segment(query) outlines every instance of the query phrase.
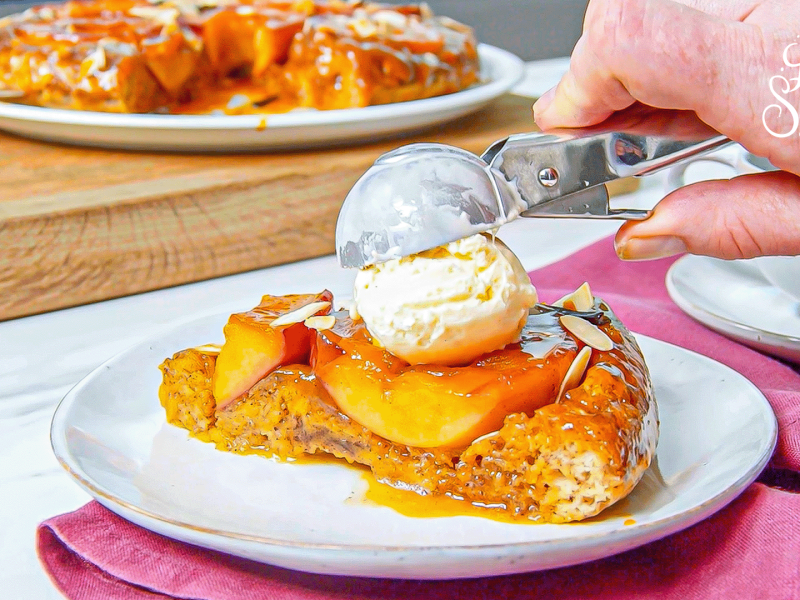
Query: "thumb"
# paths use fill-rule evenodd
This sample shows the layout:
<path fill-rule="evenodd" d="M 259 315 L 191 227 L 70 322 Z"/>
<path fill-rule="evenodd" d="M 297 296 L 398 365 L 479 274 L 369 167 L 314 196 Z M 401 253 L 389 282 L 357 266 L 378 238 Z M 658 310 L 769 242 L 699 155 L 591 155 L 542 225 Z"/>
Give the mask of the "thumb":
<path fill-rule="evenodd" d="M 662 200 L 647 220 L 625 223 L 616 235 L 615 243 L 618 255 L 625 260 L 644 260 L 664 257 L 685 252 L 727 259 L 750 258 L 763 255 L 800 255 L 800 177 L 784 172 L 771 172 L 740 176 L 727 181 L 707 181 L 680 188 Z"/>

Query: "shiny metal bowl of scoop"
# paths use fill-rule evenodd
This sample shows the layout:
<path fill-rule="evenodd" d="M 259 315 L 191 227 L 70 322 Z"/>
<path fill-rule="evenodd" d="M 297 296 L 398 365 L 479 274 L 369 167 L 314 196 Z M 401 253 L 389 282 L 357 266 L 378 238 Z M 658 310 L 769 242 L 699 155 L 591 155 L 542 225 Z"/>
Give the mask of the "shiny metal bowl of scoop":
<path fill-rule="evenodd" d="M 441 144 L 411 144 L 381 156 L 358 181 L 349 193 L 340 212 L 336 228 L 337 251 L 340 263 L 347 267 L 360 267 L 415 253 L 500 226 L 519 215 L 524 205 L 504 179 L 493 173 L 488 164 L 476 155 L 461 149 Z"/>

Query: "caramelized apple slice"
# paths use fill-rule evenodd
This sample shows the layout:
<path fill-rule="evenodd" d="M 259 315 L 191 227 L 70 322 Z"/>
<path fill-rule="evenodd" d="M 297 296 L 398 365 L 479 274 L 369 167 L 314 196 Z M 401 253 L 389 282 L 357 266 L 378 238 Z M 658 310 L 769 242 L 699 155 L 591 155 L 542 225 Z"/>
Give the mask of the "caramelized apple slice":
<path fill-rule="evenodd" d="M 567 338 L 544 358 L 538 358 L 526 352 L 517 344 L 482 357 L 470 366 L 451 368 L 423 365 L 411 366 L 368 341 L 361 330 L 342 316 L 332 330 L 318 331 L 313 363 L 315 373 L 341 411 L 371 431 L 393 442 L 421 448 L 466 446 L 477 437 L 500 428 L 506 415 L 517 412 L 530 413 L 555 400 L 562 379 L 577 352 L 577 346 Z M 341 334 L 346 330 L 350 337 Z"/>
<path fill-rule="evenodd" d="M 221 10 L 205 21 L 202 34 L 204 49 L 211 65 L 219 75 L 225 76 L 236 69 L 252 65 L 254 61 L 254 53 L 253 42 L 254 28 L 249 19 L 232 11 Z"/>
<path fill-rule="evenodd" d="M 498 376 L 492 372 L 455 373 L 451 371 L 435 374 L 430 372 L 408 371 L 386 379 L 356 367 L 345 359 L 334 361 L 318 372 L 318 376 L 341 411 L 373 432 L 391 441 L 416 447 L 466 446 L 477 434 L 499 427 L 508 412 L 502 408 L 496 384 Z"/>
<path fill-rule="evenodd" d="M 294 19 L 288 18 L 285 23 L 276 26 L 275 19 L 270 20 L 256 30 L 253 39 L 255 51 L 255 57 L 252 72 L 254 76 L 262 76 L 272 64 L 282 64 L 286 62 L 293 37 L 303 29 L 303 19 L 299 17 Z"/>
<path fill-rule="evenodd" d="M 278 327 L 271 326 L 277 318 L 313 303 L 323 303 L 314 314 L 323 315 L 329 312 L 332 293 L 325 291 L 316 295 L 264 296 L 260 304 L 250 312 L 233 314 L 224 328 L 225 342 L 219 353 L 213 378 L 213 393 L 218 411 L 223 408 L 276 368 L 288 364 L 305 363 L 308 359 L 314 335 L 301 321 Z"/>
<path fill-rule="evenodd" d="M 168 36 L 162 36 L 162 41 L 156 43 L 142 44 L 142 54 L 144 55 L 147 67 L 171 97 L 177 98 L 194 72 L 201 55 L 201 47 L 192 47 L 191 40 L 186 37 L 192 34 L 188 29 L 186 33 L 177 31 Z M 201 43 L 198 37 L 196 43 Z"/>
<path fill-rule="evenodd" d="M 215 70 L 222 75 L 227 75 L 236 70 L 245 68 L 255 76 L 262 75 L 271 64 L 285 62 L 288 55 L 291 42 L 295 34 L 303 29 L 304 16 L 295 12 L 282 12 L 263 7 L 248 13 L 247 7 L 244 11 L 221 10 L 206 20 L 203 29 L 203 40 L 206 54 Z"/>

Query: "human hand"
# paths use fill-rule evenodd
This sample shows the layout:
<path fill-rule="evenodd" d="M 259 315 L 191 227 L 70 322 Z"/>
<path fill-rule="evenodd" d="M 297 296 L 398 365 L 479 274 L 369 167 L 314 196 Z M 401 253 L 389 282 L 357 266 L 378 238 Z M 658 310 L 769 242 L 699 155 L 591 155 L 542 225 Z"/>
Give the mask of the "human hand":
<path fill-rule="evenodd" d="M 775 254 L 800 254 L 800 64 L 800 1 L 788 0 L 590 0 L 582 35 L 571 58 L 570 70 L 556 87 L 534 104 L 535 121 L 543 129 L 591 126 L 639 103 L 660 109 L 692 110 L 699 120 L 770 161 L 784 172 L 744 175 L 728 181 L 704 181 L 676 190 L 660 202 L 648 220 L 623 224 L 615 240 L 618 254 L 625 259 L 659 258 L 686 251 L 729 259 Z"/>

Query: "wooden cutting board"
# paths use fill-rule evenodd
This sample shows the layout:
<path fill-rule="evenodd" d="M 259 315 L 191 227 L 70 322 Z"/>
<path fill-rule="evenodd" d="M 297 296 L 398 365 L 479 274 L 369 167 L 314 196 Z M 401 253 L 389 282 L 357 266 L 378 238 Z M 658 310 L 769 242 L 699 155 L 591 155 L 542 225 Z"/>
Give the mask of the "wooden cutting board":
<path fill-rule="evenodd" d="M 0 134 L 0 319 L 7 319 L 334 253 L 334 223 L 342 201 L 353 183 L 380 154 L 408 141 L 437 141 L 480 152 L 492 142 L 513 133 L 533 130 L 530 98 L 507 96 L 479 113 L 409 138 L 348 148 L 293 153 L 212 156 L 136 153 L 51 145 Z"/>

